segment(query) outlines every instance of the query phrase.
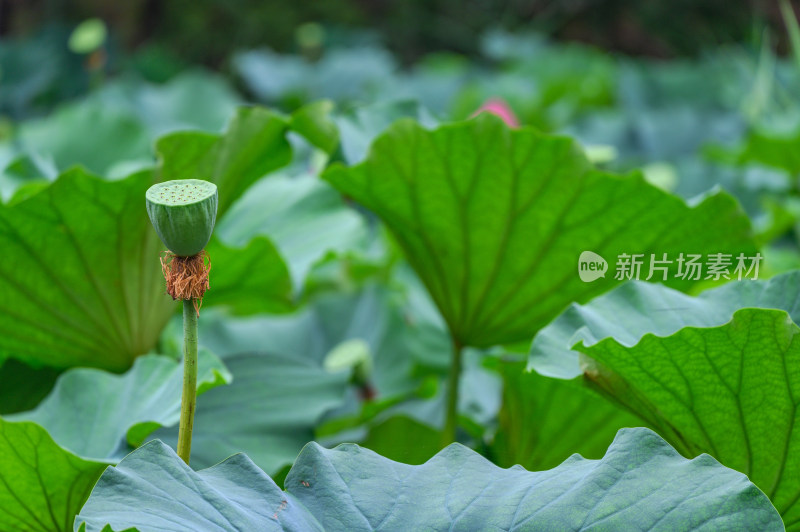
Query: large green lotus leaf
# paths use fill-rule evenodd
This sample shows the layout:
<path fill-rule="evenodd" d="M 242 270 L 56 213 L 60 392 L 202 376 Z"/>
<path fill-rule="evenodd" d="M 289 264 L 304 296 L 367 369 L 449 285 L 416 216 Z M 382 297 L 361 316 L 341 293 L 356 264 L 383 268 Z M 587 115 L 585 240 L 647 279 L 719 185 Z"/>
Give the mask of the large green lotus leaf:
<path fill-rule="evenodd" d="M 498 415 L 498 425 L 491 451 L 494 462 L 503 467 L 519 464 L 530 470 L 545 470 L 556 466 L 576 452 L 586 458 L 598 458 L 602 457 L 618 430 L 625 427 L 636 427 L 644 424 L 640 419 L 575 382 L 541 376 L 535 372 L 527 373 L 522 371 L 522 363 L 505 363 L 499 368 L 504 381 L 502 406 Z"/>
<path fill-rule="evenodd" d="M 633 530 L 784 530 L 779 516 L 768 500 L 745 476 L 722 466 L 706 455 L 688 461 L 650 430 L 641 428 L 621 430 L 602 460 L 587 460 L 575 455 L 553 470 L 533 473 L 518 466 L 502 470 L 473 451 L 458 444 L 451 445 L 421 466 L 397 463 L 350 443 L 329 451 L 312 442 L 304 448 L 286 479 L 284 493 L 243 455 L 237 455 L 212 468 L 197 472 L 191 470 L 167 447 L 158 441 L 148 444 L 105 472 L 76 520 L 76 530 L 85 522 L 89 531 L 100 531 L 107 523 L 117 530 L 133 526 L 142 532 L 187 530 L 320 530 L 349 532 L 379 530 Z"/>
<path fill-rule="evenodd" d="M 209 392 L 198 398 L 194 424 L 191 462 L 194 467 L 208 467 L 237 452 L 246 452 L 262 468 L 272 473 L 291 463 L 304 444 L 313 438 L 313 430 L 325 413 L 343 404 L 350 376 L 348 372 L 331 373 L 316 365 L 295 356 L 245 354 L 225 358 L 225 364 L 233 376 L 233 384 Z M 177 428 L 160 430 L 153 435 L 171 443 L 177 443 Z"/>
<path fill-rule="evenodd" d="M 78 169 L 65 173 L 55 182 L 28 198 L 11 205 L 0 205 L 0 247 L 4 251 L 0 265 L 0 358 L 15 357 L 30 364 L 66 368 L 81 365 L 121 372 L 130 366 L 135 357 L 153 349 L 160 333 L 177 306 L 166 293 L 158 255 L 165 249 L 152 227 L 144 207 L 144 193 L 154 182 L 153 172 L 140 172 L 120 181 L 109 182 L 89 175 Z M 209 301 L 229 304 L 239 311 L 268 310 L 287 310 L 291 291 L 288 271 L 272 245 L 262 239 L 254 242 L 242 251 L 220 248 L 216 256 L 219 263 L 211 276 L 219 281 L 219 295 L 209 296 Z M 236 292 L 233 286 L 247 278 L 248 291 Z M 252 269 L 245 278 L 243 270 Z"/>
<path fill-rule="evenodd" d="M 538 332 L 533 341 L 530 352 L 529 367 L 541 374 L 569 380 L 580 375 L 578 353 L 572 346 L 582 341 L 585 346 L 591 346 L 605 338 L 613 338 L 622 345 L 632 347 L 647 333 L 663 336 L 668 336 L 685 327 L 714 327 L 728 322 L 736 310 L 748 307 L 783 309 L 796 321 L 800 321 L 800 271 L 781 275 L 768 280 L 735 282 L 702 292 L 699 296 L 693 297 L 659 285 L 635 281 L 624 284 L 584 305 L 574 303 L 557 318 Z"/>
<path fill-rule="evenodd" d="M 666 337 L 647 334 L 632 348 L 609 338 L 591 346 L 579 345 L 575 348 L 583 353 L 582 364 L 586 382 L 642 417 L 688 457 L 707 452 L 725 465 L 744 473 L 767 494 L 783 517 L 788 530 L 800 530 L 800 436 L 796 430 L 800 422 L 798 407 L 800 392 L 800 331 L 785 311 L 770 309 L 743 309 L 736 312 L 729 323 L 716 327 L 686 327 Z"/>
<path fill-rule="evenodd" d="M 63 368 L 79 365 L 93 366 L 118 371 L 128 369 L 134 357 L 152 349 L 162 328 L 175 308 L 165 291 L 158 258 L 162 246 L 151 226 L 144 208 L 144 193 L 153 182 L 153 173 L 143 172 L 117 182 L 104 181 L 76 169 L 65 173 L 58 180 L 38 193 L 13 205 L 0 205 L 0 249 L 4 250 L 0 268 L 0 356 L 11 356 L 31 363 Z"/>
<path fill-rule="evenodd" d="M 101 461 L 112 459 L 121 451 L 125 452 L 128 440 L 134 445 L 141 443 L 148 434 L 160 426 L 176 425 L 179 420 L 183 371 L 182 362 L 158 355 L 146 355 L 138 358 L 127 373 L 119 375 L 95 369 L 83 368 L 72 369 L 61 375 L 51 393 L 34 410 L 6 416 L 8 421 L 32 421 L 45 428 L 53 439 L 62 447 L 84 458 Z M 200 393 L 231 381 L 230 373 L 216 356 L 205 350 L 200 350 L 198 362 L 198 389 Z"/>
<path fill-rule="evenodd" d="M 66 451 L 57 445 L 44 429 L 34 423 L 26 422 L 10 422 L 0 418 L 0 529 L 11 531 L 52 532 L 72 530 L 73 520 L 91 491 L 107 464 L 85 460 Z"/>
<path fill-rule="evenodd" d="M 256 107 L 243 107 L 238 109 L 225 134 L 214 134 L 198 132 L 179 132 L 160 138 L 155 146 L 160 160 L 161 180 L 185 179 L 190 178 L 207 180 L 215 183 L 219 191 L 218 217 L 221 218 L 234 201 L 242 195 L 248 187 L 266 174 L 289 163 L 292 153 L 286 134 L 289 125 L 285 118 L 267 109 Z"/>
<path fill-rule="evenodd" d="M 266 235 L 273 240 L 289 264 L 295 286 L 301 288 L 311 267 L 330 251 L 345 252 L 363 245 L 367 236 L 367 229 L 364 217 L 343 203 L 340 195 L 328 185 L 311 174 L 294 177 L 278 174 L 262 180 L 253 186 L 244 197 L 233 206 L 226 217 L 218 225 L 215 232 L 224 242 L 238 246 L 244 245 L 257 235 Z"/>
<path fill-rule="evenodd" d="M 754 252 L 748 220 L 732 197 L 718 191 L 693 207 L 645 182 L 640 176 L 620 177 L 593 170 L 574 142 L 567 138 L 545 135 L 529 129 L 510 130 L 497 118 L 484 114 L 471 121 L 446 125 L 429 132 L 409 119 L 398 122 L 376 140 L 366 161 L 350 169 L 335 164 L 323 176 L 342 192 L 371 209 L 387 223 L 430 292 L 458 344 L 482 347 L 525 340 L 573 301 L 585 301 L 617 284 L 611 275 L 617 256 L 623 253 L 666 253 L 674 259 L 681 253 Z M 592 283 L 583 283 L 577 273 L 578 256 L 589 249 L 610 261 L 609 275 Z"/>
<path fill-rule="evenodd" d="M 263 312 L 277 313 L 289 311 L 293 308 L 292 295 L 292 282 L 287 265 L 271 241 L 263 237 L 253 238 L 237 249 L 224 244 L 214 236 L 206 248 L 213 268 L 209 273 L 210 286 L 203 299 L 203 306 L 225 305 L 237 314 L 253 314 Z"/>

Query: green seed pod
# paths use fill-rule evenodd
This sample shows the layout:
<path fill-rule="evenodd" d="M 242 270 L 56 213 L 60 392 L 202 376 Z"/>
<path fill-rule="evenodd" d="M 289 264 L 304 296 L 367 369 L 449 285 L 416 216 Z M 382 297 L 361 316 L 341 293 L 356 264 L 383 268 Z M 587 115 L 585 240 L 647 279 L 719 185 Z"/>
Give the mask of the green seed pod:
<path fill-rule="evenodd" d="M 169 181 L 154 185 L 147 190 L 146 195 L 147 211 L 152 224 L 163 243 L 177 256 L 193 256 L 203 250 L 210 238 L 215 224 L 218 200 L 217 185 L 207 181 L 191 179 Z"/>

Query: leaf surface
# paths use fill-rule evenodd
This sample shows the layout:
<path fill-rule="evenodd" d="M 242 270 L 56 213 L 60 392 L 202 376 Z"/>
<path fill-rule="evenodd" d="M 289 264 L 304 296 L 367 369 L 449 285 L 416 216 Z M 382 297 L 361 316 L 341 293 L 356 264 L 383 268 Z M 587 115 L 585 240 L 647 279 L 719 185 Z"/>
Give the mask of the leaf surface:
<path fill-rule="evenodd" d="M 747 529 L 771 531 L 784 529 L 779 517 L 765 496 L 741 474 L 723 467 L 706 455 L 687 461 L 653 432 L 643 429 L 622 429 L 602 460 L 586 460 L 576 455 L 551 471 L 529 472 L 519 467 L 501 469 L 467 448 L 455 443 L 421 466 L 413 466 L 394 462 L 350 443 L 328 451 L 313 442 L 305 447 L 286 479 L 284 493 L 243 455 L 236 455 L 209 469 L 194 473 L 164 444 L 154 441 L 131 454 L 116 467 L 107 469 L 76 521 L 76 529 L 85 521 L 88 531 L 99 531 L 108 523 L 116 530 L 134 526 L 143 532 L 193 529 L 244 530 L 319 530 L 334 531 L 389 530 L 570 530 L 579 529 L 704 530 Z"/>
<path fill-rule="evenodd" d="M 120 371 L 129 367 L 134 357 L 152 349 L 162 328 L 175 309 L 164 290 L 158 258 L 161 245 L 147 218 L 143 200 L 145 191 L 153 182 L 152 173 L 142 172 L 121 181 L 109 182 L 91 176 L 80 170 L 73 170 L 62 175 L 56 182 L 32 196 L 11 206 L 0 205 L 0 243 L 4 256 L 0 266 L 0 333 L 0 355 L 11 356 L 32 363 L 61 368 L 85 365 Z"/>
<path fill-rule="evenodd" d="M 735 201 L 725 193 L 714 193 L 694 207 L 646 183 L 640 176 L 621 177 L 593 170 L 575 143 L 567 138 L 541 134 L 530 129 L 508 130 L 498 118 L 484 114 L 471 121 L 446 125 L 430 132 L 410 120 L 400 120 L 374 142 L 366 161 L 349 169 L 335 164 L 323 176 L 339 190 L 372 210 L 387 223 L 438 306 L 456 341 L 463 345 L 482 347 L 525 340 L 573 301 L 585 301 L 617 284 L 611 275 L 592 283 L 582 282 L 576 272 L 579 254 L 588 250 L 607 258 L 611 272 L 620 253 L 665 253 L 674 258 L 680 253 L 753 252 L 748 220 Z"/>

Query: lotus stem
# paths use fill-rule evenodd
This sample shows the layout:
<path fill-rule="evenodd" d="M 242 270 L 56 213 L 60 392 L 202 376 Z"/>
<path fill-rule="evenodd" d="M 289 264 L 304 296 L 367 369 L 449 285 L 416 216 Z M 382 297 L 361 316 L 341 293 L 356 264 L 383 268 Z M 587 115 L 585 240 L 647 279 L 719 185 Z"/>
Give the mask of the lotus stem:
<path fill-rule="evenodd" d="M 197 360 L 198 316 L 194 300 L 183 300 L 184 351 L 184 365 L 183 382 L 177 453 L 188 466 L 190 459 L 194 416 L 196 404 Z"/>

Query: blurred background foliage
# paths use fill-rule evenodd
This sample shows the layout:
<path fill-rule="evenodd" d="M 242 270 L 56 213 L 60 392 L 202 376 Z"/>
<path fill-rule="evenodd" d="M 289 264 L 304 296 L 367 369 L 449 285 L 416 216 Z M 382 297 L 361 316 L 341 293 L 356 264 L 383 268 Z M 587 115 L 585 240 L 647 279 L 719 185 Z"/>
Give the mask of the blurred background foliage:
<path fill-rule="evenodd" d="M 758 47 L 768 31 L 774 48 L 784 55 L 790 48 L 777 1 L 747 0 L 733 8 L 724 0 L 638 2 L 633 0 L 544 0 L 522 1 L 473 0 L 397 1 L 377 0 L 328 0 L 324 2 L 289 2 L 246 0 L 134 0 L 113 3 L 102 0 L 4 0 L 0 5 L 0 57 L 5 85 L 27 72 L 25 87 L 5 86 L 2 109 L 18 119 L 32 109 L 79 95 L 91 86 L 91 77 L 78 75 L 81 63 L 106 73 L 135 72 L 148 81 L 164 82 L 191 66 L 201 65 L 228 73 L 237 71 L 236 52 L 263 47 L 278 53 L 298 54 L 309 60 L 318 60 L 330 49 L 362 47 L 387 51 L 398 65 L 428 69 L 459 68 L 454 57 L 474 59 L 486 66 L 505 58 L 487 53 L 487 35 L 529 33 L 547 36 L 549 40 L 582 43 L 623 55 L 657 58 L 702 57 L 709 49 L 730 44 Z M 79 23 L 96 17 L 112 29 L 101 56 L 90 55 L 87 59 L 60 46 Z M 19 92 L 34 93 L 33 102 L 20 102 L 27 97 Z M 515 49 L 518 54 L 534 52 L 529 46 Z M 20 51 L 25 50 L 25 61 L 19 61 Z M 445 54 L 446 60 L 431 53 Z"/>
<path fill-rule="evenodd" d="M 350 38 L 355 30 L 381 37 L 387 47 L 407 65 L 434 50 L 445 50 L 472 56 L 480 51 L 476 37 L 492 27 L 515 31 L 522 29 L 539 31 L 559 40 L 579 41 L 626 54 L 665 57 L 695 55 L 710 45 L 745 42 L 753 39 L 753 30 L 765 26 L 781 28 L 780 13 L 776 2 L 757 0 L 740 1 L 734 10 L 726 0 L 686 0 L 643 2 L 632 0 L 468 0 L 416 0 L 408 1 L 372 0 L 328 0 L 324 2 L 291 2 L 247 0 L 228 1 L 224 0 L 132 0 L 124 2 L 108 2 L 101 0 L 8 0 L 3 3 L 0 31 L 4 37 L 25 34 L 47 23 L 76 23 L 90 17 L 99 16 L 116 29 L 117 42 L 125 51 L 144 45 L 171 51 L 183 62 L 220 66 L 236 49 L 266 45 L 280 52 L 297 51 L 297 31 L 303 24 L 324 20 L 332 31 L 327 36 L 334 45 Z"/>

